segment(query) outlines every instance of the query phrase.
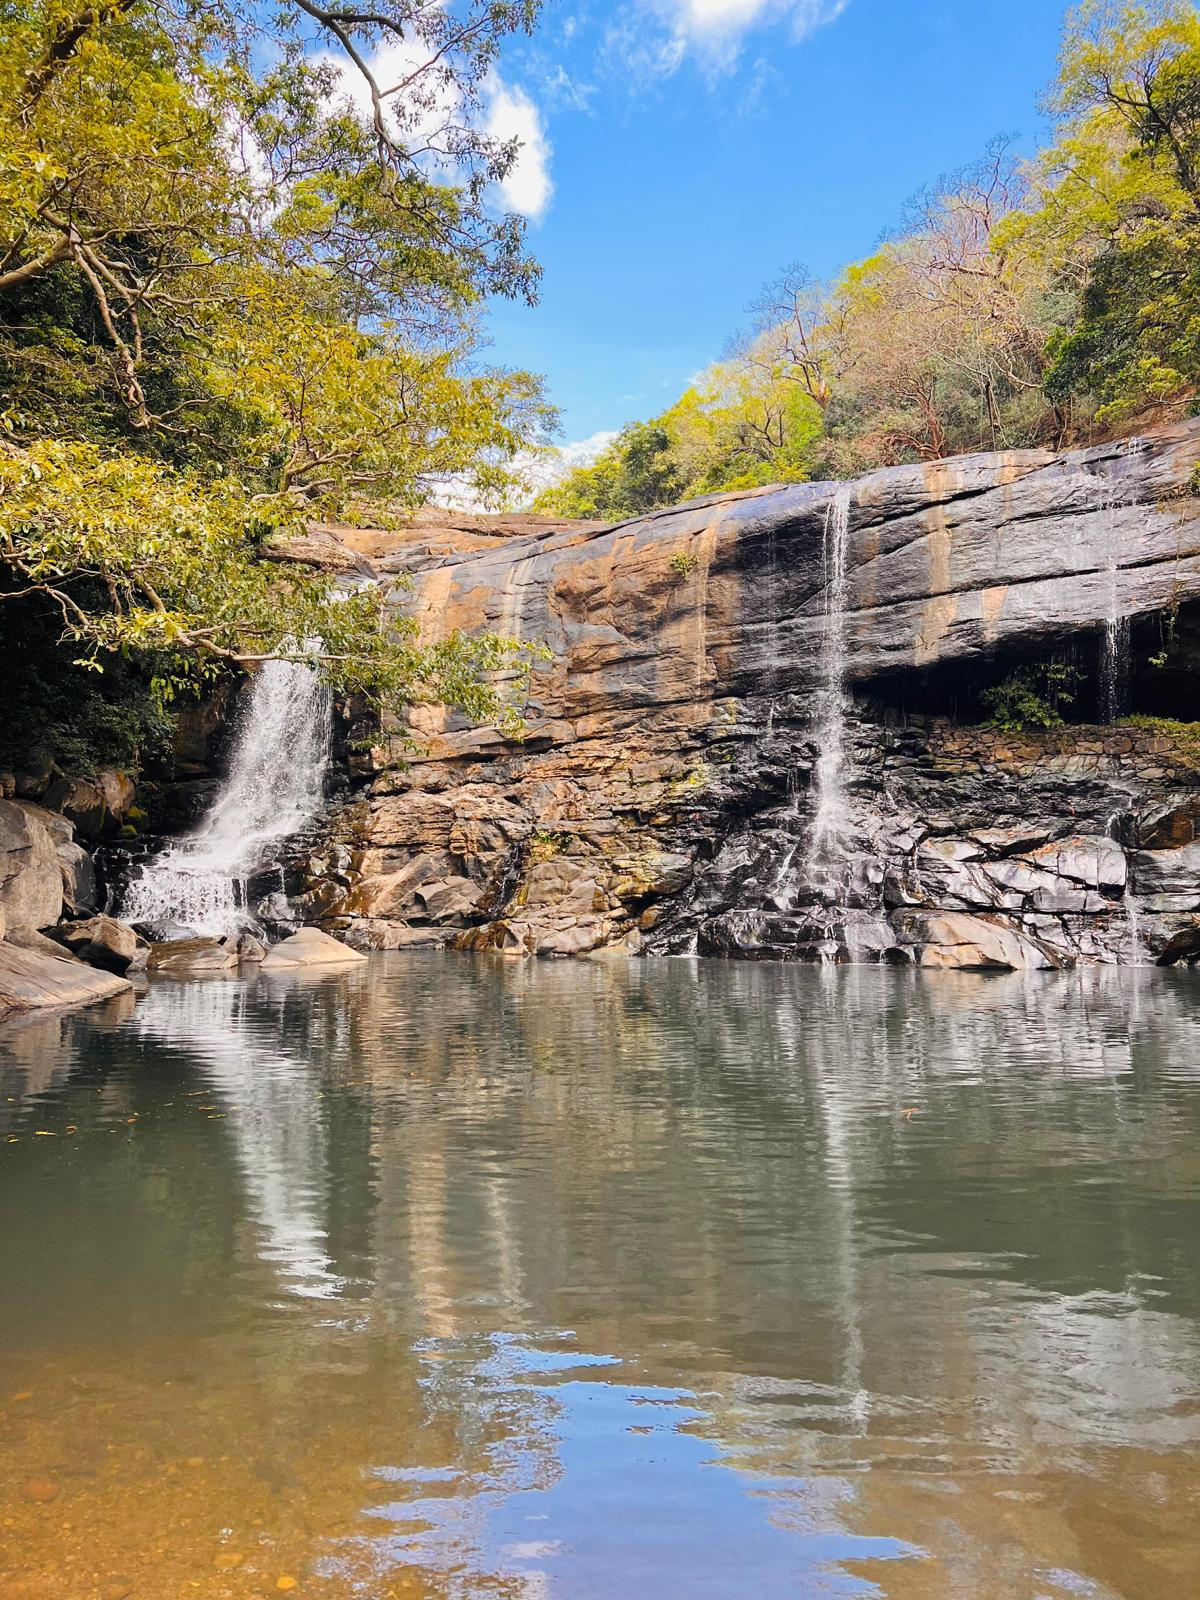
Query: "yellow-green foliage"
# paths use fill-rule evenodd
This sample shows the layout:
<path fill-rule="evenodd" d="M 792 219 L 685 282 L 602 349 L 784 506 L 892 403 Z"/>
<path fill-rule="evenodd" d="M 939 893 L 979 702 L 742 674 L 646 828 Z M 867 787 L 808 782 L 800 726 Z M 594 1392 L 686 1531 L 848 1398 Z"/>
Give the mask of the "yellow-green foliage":
<path fill-rule="evenodd" d="M 542 495 L 540 507 L 566 514 L 620 518 L 705 493 L 823 476 L 844 477 L 883 463 L 935 460 L 960 451 L 1085 440 L 1190 406 L 1200 386 L 1200 14 L 1190 0 L 1087 0 L 1066 18 L 1058 79 L 1050 98 L 1056 121 L 1053 144 L 1033 163 L 1022 163 L 1001 139 L 977 162 L 915 196 L 884 246 L 828 283 L 816 283 L 797 265 L 764 290 L 756 323 L 736 349 L 658 418 L 629 425 L 602 456 Z"/>
<path fill-rule="evenodd" d="M 537 278 L 517 219 L 492 216 L 483 197 L 487 179 L 503 174 L 514 153 L 471 129 L 470 111 L 501 34 L 530 24 L 536 7 L 469 0 L 455 14 L 404 0 L 383 0 L 371 25 L 382 38 L 401 37 L 431 60 L 372 129 L 339 96 L 336 62 L 314 50 L 312 13 L 289 0 L 196 0 L 184 8 L 111 0 L 84 9 L 59 0 L 32 0 L 0 14 L 0 588 L 57 616 L 82 661 L 99 670 L 112 651 L 169 651 L 177 666 L 159 681 L 164 693 L 199 663 L 298 653 L 318 661 L 334 681 L 385 698 L 446 697 L 473 714 L 505 714 L 479 675 L 503 664 L 513 651 L 497 638 L 420 648 L 410 625 L 389 615 L 382 593 L 336 603 L 328 579 L 261 560 L 262 540 L 316 515 L 358 518 L 370 500 L 409 504 L 446 476 L 462 477 L 486 497 L 506 488 L 517 451 L 541 438 L 551 417 L 536 378 L 477 365 L 472 308 L 491 292 L 529 297 Z M 434 82 L 464 110 L 445 131 L 441 173 L 436 149 L 417 160 L 405 143 Z M 339 39 L 317 22 L 318 42 L 336 53 Z"/>

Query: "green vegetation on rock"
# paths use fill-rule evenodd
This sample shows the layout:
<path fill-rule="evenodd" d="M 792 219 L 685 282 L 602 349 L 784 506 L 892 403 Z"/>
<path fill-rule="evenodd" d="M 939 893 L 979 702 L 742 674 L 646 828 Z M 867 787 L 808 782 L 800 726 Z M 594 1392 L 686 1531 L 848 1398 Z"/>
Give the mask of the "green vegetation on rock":
<path fill-rule="evenodd" d="M 1042 661 L 1021 665 L 999 683 L 983 691 L 980 698 L 989 715 L 989 725 L 1005 732 L 1016 733 L 1032 728 L 1053 728 L 1063 725 L 1062 707 L 1072 705 L 1082 673 L 1078 667 L 1064 662 Z"/>

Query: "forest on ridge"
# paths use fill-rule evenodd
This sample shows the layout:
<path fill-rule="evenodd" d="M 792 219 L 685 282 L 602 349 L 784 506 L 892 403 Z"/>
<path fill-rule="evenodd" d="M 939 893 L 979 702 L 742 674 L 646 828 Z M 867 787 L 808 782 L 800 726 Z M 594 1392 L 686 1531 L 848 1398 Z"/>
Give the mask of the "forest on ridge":
<path fill-rule="evenodd" d="M 609 519 L 634 515 L 696 496 L 768 484 L 848 477 L 877 466 L 999 448 L 1073 445 L 1121 434 L 1191 410 L 1200 382 L 1200 16 L 1189 0 L 1149 4 L 1088 0 L 1065 19 L 1058 75 L 1046 98 L 1055 138 L 1034 160 L 1021 160 L 1008 137 L 998 137 L 980 160 L 919 192 L 875 252 L 826 283 L 793 265 L 762 290 L 747 331 L 662 414 L 628 424 L 600 456 L 542 492 L 536 508 L 565 515 Z"/>

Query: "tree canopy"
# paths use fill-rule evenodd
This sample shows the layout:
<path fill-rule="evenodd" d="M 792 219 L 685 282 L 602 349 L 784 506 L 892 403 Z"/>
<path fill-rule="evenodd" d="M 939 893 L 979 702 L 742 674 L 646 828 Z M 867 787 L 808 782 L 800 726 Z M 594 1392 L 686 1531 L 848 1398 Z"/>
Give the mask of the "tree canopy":
<path fill-rule="evenodd" d="M 970 450 L 1088 442 L 1193 408 L 1200 381 L 1200 17 L 1190 0 L 1088 0 L 1066 18 L 1057 80 L 1047 99 L 1055 121 L 1054 143 L 1031 162 L 1016 159 L 1010 138 L 997 138 L 979 162 L 937 181 L 911 201 L 900 223 L 872 255 L 823 284 L 795 265 L 762 291 L 749 332 L 667 412 L 626 428 L 600 458 L 541 494 L 538 509 L 613 518 L 640 513 L 687 496 L 809 477 L 844 477 L 886 463 L 932 460 Z"/>
<path fill-rule="evenodd" d="M 554 419 L 537 378 L 483 363 L 474 319 L 488 295 L 534 297 L 538 278 L 519 218 L 495 212 L 492 186 L 509 170 L 517 148 L 481 132 L 480 95 L 504 35 L 532 26 L 537 0 L 463 0 L 431 7 L 414 0 L 385 0 L 365 14 L 302 0 L 31 0 L 0 10 L 0 604 L 51 607 L 83 660 L 98 668 L 112 651 L 164 652 L 181 676 L 207 661 L 248 661 L 279 653 L 317 657 L 336 680 L 384 697 L 444 696 L 479 714 L 498 711 L 479 678 L 505 654 L 499 641 L 458 639 L 426 652 L 380 590 L 338 599 L 328 579 L 263 561 L 262 540 L 315 514 L 351 518 L 420 501 L 441 480 L 463 481 L 484 497 L 505 491 L 517 452 L 542 439 Z"/>

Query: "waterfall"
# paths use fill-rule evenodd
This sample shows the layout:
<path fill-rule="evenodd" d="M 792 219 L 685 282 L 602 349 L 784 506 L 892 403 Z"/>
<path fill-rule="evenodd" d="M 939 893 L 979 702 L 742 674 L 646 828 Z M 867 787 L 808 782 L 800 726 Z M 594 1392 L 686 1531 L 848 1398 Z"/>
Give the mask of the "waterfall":
<path fill-rule="evenodd" d="M 165 849 L 128 888 L 119 913 L 126 921 L 178 925 L 198 934 L 221 936 L 246 926 L 246 881 L 273 858 L 277 845 L 315 819 L 322 803 L 329 758 L 332 711 L 331 693 L 311 668 L 298 662 L 270 661 L 255 674 L 236 735 L 229 773 L 219 794 L 195 830 Z"/>
<path fill-rule="evenodd" d="M 1132 871 L 1129 853 L 1123 849 L 1126 863 L 1126 874 L 1123 888 L 1121 905 L 1125 926 L 1129 965 L 1137 966 L 1143 964 L 1145 952 L 1141 936 L 1139 908 L 1132 886 Z M 1109 837 L 1123 845 L 1121 824 L 1124 813 L 1114 812 L 1108 816 L 1105 830 Z"/>
<path fill-rule="evenodd" d="M 1106 543 L 1107 613 L 1101 641 L 1099 676 L 1100 720 L 1107 723 L 1115 721 L 1128 712 L 1131 674 L 1131 619 L 1120 611 L 1119 572 L 1116 542 L 1116 512 L 1132 503 L 1133 486 L 1123 485 L 1116 473 L 1104 483 L 1099 506 L 1101 524 Z M 1125 442 L 1118 451 L 1118 462 L 1145 449 L 1144 441 L 1132 439 Z"/>
<path fill-rule="evenodd" d="M 846 770 L 847 678 L 848 650 L 846 637 L 848 542 L 852 484 L 838 485 L 826 511 L 823 534 L 824 578 L 824 609 L 816 731 L 818 751 L 814 777 L 815 805 L 809 864 L 818 883 L 832 889 L 832 877 L 844 857 L 847 828 Z"/>

